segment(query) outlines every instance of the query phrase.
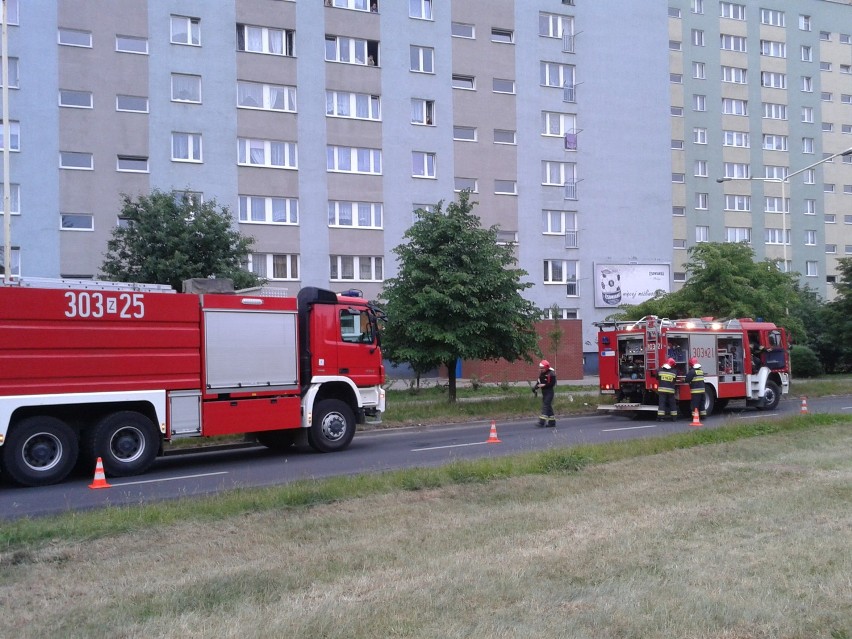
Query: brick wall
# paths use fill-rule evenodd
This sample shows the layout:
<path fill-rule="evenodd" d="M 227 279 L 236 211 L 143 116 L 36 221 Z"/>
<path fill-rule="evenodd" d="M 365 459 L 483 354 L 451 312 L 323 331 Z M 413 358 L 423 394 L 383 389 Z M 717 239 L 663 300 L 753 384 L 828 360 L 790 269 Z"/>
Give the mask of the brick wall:
<path fill-rule="evenodd" d="M 555 371 L 558 380 L 578 380 L 583 378 L 582 320 L 546 320 L 536 324 L 535 328 L 538 339 L 538 344 L 544 359 L 548 360 Z M 538 364 L 541 358 L 534 356 L 533 363 L 528 363 L 522 360 L 510 363 L 505 360 L 491 361 L 467 360 L 462 363 L 461 377 L 465 379 L 476 378 L 483 382 L 494 383 L 528 381 L 536 379 L 539 373 Z M 550 335 L 557 330 L 562 333 L 555 347 L 554 338 Z M 442 371 L 441 375 L 446 377 L 446 371 Z"/>

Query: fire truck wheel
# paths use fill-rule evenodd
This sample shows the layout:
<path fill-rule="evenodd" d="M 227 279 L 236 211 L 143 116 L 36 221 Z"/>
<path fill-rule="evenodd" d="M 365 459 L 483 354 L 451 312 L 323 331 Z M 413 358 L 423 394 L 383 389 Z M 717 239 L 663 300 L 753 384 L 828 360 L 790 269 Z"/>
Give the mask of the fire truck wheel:
<path fill-rule="evenodd" d="M 60 482 L 70 473 L 76 463 L 79 449 L 77 438 L 73 430 L 65 423 L 57 418 L 45 416 L 34 416 L 22 420 L 10 430 L 4 445 L 0 450 L 3 469 L 15 483 L 26 486 L 40 486 Z"/>
<path fill-rule="evenodd" d="M 705 397 L 704 406 L 706 414 L 709 415 L 713 414 L 715 408 L 716 400 L 716 395 L 713 387 L 708 384 L 705 389 Z"/>
<path fill-rule="evenodd" d="M 141 413 L 130 411 L 119 411 L 105 416 L 99 421 L 86 439 L 87 455 L 94 458 L 101 457 L 106 475 L 116 477 L 135 475 L 145 472 L 155 460 L 159 449 L 159 434 L 151 420 Z"/>
<path fill-rule="evenodd" d="M 764 401 L 762 409 L 767 410 L 774 410 L 778 405 L 780 401 L 781 395 L 780 389 L 776 383 L 772 381 L 767 381 L 764 396 Z"/>
<path fill-rule="evenodd" d="M 297 435 L 299 431 L 298 429 L 290 429 L 286 430 L 266 431 L 255 433 L 257 441 L 262 445 L 273 450 L 284 450 L 290 447 L 294 444 Z"/>
<path fill-rule="evenodd" d="M 320 452 L 333 452 L 345 449 L 350 444 L 355 432 L 356 425 L 353 412 L 345 402 L 335 399 L 327 399 L 319 402 L 315 409 L 311 427 L 308 433 L 308 442 L 312 448 Z"/>

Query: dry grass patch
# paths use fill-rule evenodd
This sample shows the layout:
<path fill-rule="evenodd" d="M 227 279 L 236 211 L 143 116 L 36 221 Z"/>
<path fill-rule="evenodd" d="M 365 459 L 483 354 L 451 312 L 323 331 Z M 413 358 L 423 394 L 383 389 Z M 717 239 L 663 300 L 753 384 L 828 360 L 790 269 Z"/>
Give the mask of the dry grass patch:
<path fill-rule="evenodd" d="M 0 637 L 177 637 L 444 638 L 703 638 L 710 639 L 850 637 L 852 627 L 852 431 L 841 425 L 682 450 L 586 468 L 581 473 L 523 477 L 409 492 L 396 492 L 298 510 L 253 513 L 216 521 L 177 524 L 85 542 L 19 550 L 0 555 Z"/>

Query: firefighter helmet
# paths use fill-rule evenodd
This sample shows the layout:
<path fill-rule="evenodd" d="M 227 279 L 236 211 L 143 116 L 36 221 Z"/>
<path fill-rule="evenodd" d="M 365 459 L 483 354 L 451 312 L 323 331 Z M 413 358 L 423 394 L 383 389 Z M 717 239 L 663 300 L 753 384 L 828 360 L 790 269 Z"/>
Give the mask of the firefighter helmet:
<path fill-rule="evenodd" d="M 674 358 L 668 358 L 667 362 L 666 362 L 669 366 L 673 366 L 677 363 L 676 362 Z"/>
<path fill-rule="evenodd" d="M 692 366 L 694 366 L 699 363 L 699 362 L 698 358 L 694 357 L 689 360 L 689 364 Z"/>
<path fill-rule="evenodd" d="M 539 365 L 540 368 L 549 369 L 550 367 L 548 360 L 542 360 Z"/>

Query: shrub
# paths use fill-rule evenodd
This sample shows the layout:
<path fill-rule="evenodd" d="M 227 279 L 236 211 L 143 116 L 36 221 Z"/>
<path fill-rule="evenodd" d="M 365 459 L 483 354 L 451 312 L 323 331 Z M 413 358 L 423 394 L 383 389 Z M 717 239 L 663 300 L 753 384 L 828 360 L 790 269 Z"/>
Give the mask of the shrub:
<path fill-rule="evenodd" d="M 813 350 L 806 346 L 795 345 L 790 349 L 792 374 L 796 377 L 804 378 L 821 376 L 824 372 L 823 367 Z"/>

